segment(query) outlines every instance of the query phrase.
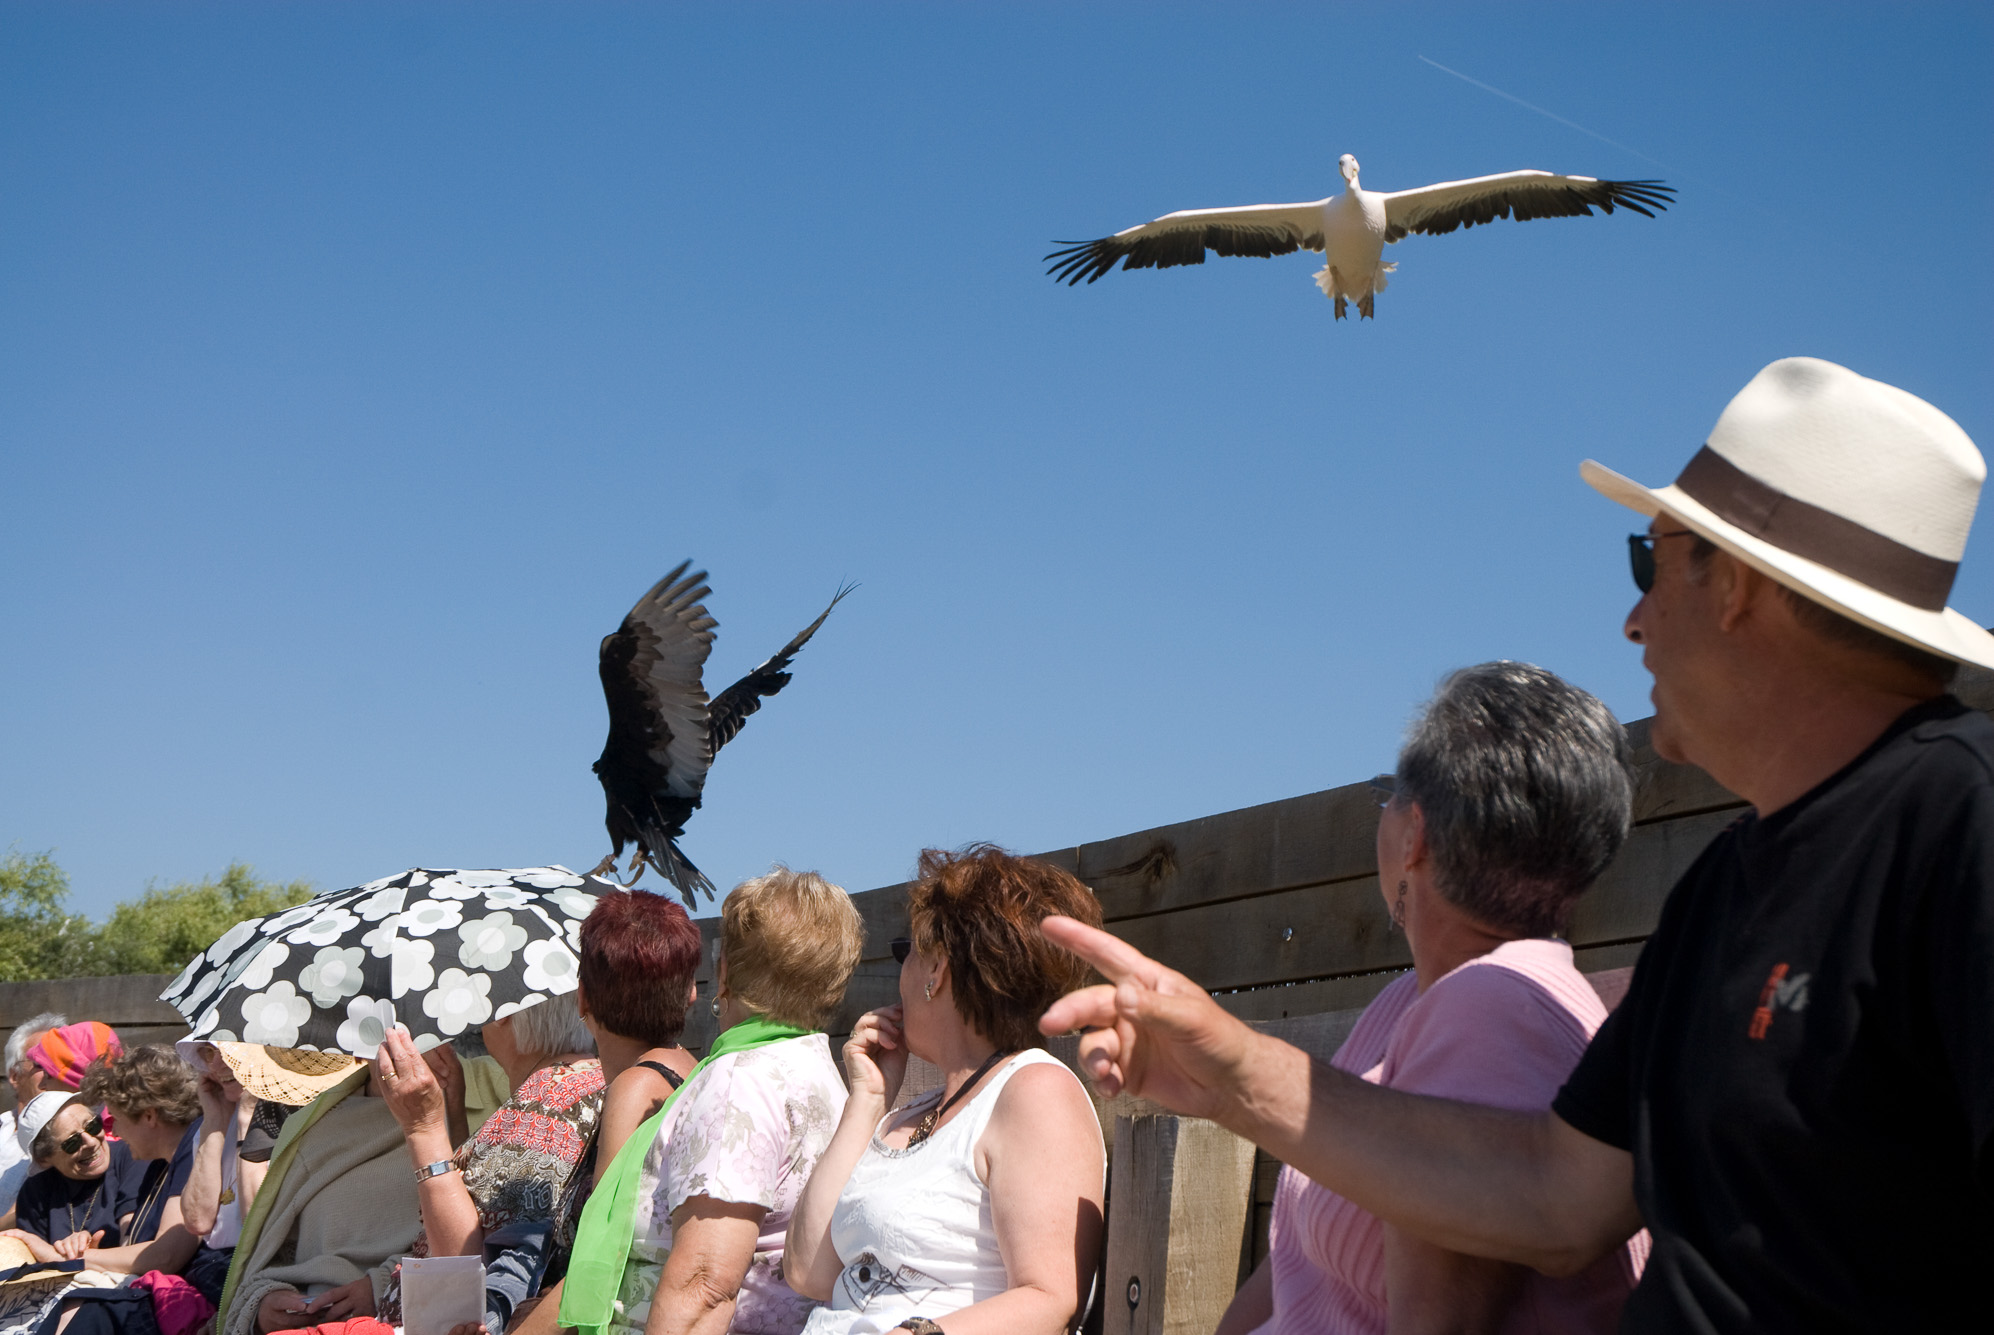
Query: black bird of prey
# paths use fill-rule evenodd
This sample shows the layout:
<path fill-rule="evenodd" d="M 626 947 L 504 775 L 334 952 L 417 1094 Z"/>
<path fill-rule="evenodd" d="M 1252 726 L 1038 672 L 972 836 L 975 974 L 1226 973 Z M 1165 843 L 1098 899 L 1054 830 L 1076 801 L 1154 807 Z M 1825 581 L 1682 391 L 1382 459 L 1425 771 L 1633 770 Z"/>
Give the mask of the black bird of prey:
<path fill-rule="evenodd" d="M 700 601 L 711 594 L 703 571 L 686 574 L 690 561 L 681 563 L 647 592 L 600 647 L 599 669 L 610 718 L 606 747 L 593 766 L 607 798 L 605 824 L 614 847 L 591 874 L 608 874 L 628 842 L 638 846 L 629 864 L 633 886 L 647 864 L 675 885 L 689 906 L 697 907 L 697 891 L 714 898 L 715 888 L 676 845 L 688 818 L 700 805 L 704 781 L 715 753 L 738 733 L 763 700 L 790 683 L 789 664 L 853 586 L 841 587 L 827 608 L 780 651 L 709 702 L 701 677 L 717 625 Z"/>
<path fill-rule="evenodd" d="M 1375 293 L 1387 287 L 1386 275 L 1398 267 L 1381 259 L 1383 247 L 1413 233 L 1439 235 L 1506 217 L 1521 221 L 1547 217 L 1591 215 L 1594 207 L 1610 215 L 1618 206 L 1649 217 L 1669 204 L 1674 189 L 1656 180 L 1616 181 L 1523 170 L 1394 192 L 1374 192 L 1360 187 L 1358 160 L 1345 153 L 1338 162 L 1346 187 L 1342 193 L 1311 202 L 1178 211 L 1092 242 L 1056 243 L 1068 247 L 1045 256 L 1055 281 L 1093 283 L 1119 263 L 1123 269 L 1203 264 L 1206 255 L 1268 257 L 1305 248 L 1324 252 L 1326 264 L 1314 277 L 1323 294 L 1335 303 L 1335 319 L 1345 319 L 1347 301 L 1356 300 L 1361 318 L 1373 317 Z"/>

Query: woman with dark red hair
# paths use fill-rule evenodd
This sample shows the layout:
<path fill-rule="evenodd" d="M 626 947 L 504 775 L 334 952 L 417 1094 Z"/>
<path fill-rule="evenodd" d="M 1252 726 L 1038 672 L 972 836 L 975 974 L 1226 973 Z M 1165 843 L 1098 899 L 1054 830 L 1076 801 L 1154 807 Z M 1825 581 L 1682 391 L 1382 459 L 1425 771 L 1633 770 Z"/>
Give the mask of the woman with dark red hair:
<path fill-rule="evenodd" d="M 556 1213 L 548 1266 L 542 1282 L 545 1307 L 515 1330 L 551 1329 L 582 1209 L 599 1177 L 637 1127 L 654 1115 L 694 1066 L 695 1060 L 680 1042 L 701 952 L 701 935 L 679 903 L 641 889 L 603 896 L 580 927 L 577 1008 L 595 1039 L 607 1088 L 597 1131 L 570 1179 Z"/>
<path fill-rule="evenodd" d="M 680 1042 L 687 1012 L 695 994 L 694 976 L 701 954 L 701 935 L 678 902 L 640 889 L 604 896 L 580 928 L 578 1004 L 595 1039 L 609 1085 L 592 1163 L 584 1161 L 592 1184 L 632 1132 L 659 1109 L 696 1063 Z"/>

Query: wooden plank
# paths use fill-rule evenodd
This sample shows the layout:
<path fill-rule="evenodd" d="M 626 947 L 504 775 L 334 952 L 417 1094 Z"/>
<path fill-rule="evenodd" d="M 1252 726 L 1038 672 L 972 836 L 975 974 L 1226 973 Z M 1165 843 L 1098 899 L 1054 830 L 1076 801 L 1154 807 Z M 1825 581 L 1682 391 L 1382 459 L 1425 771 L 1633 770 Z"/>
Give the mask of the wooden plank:
<path fill-rule="evenodd" d="M 1402 934 L 1392 932 L 1375 877 L 1368 876 L 1329 885 L 1318 885 L 1114 922 L 1113 931 L 1139 949 L 1215 991 L 1374 973 L 1410 966 L 1410 952 Z M 1666 895 L 1689 864 L 1735 816 L 1726 809 L 1637 827 L 1614 865 L 1578 904 L 1568 938 L 1578 947 L 1639 940 L 1652 930 Z"/>
<path fill-rule="evenodd" d="M 1296 983 L 1280 984 L 1216 993 L 1214 999 L 1221 1007 L 1242 1020 L 1252 1021 L 1275 1020 L 1339 1010 L 1364 1007 L 1405 969 L 1378 971 Z"/>
<path fill-rule="evenodd" d="M 63 1013 L 73 1022 L 95 1019 L 116 1027 L 122 1024 L 172 1024 L 181 1019 L 173 1007 L 157 997 L 173 981 L 174 975 L 147 975 L 41 980 L 0 984 L 0 1027 L 9 1030 L 21 1022 L 43 1012 Z"/>
<path fill-rule="evenodd" d="M 1103 1335 L 1203 1335 L 1214 1327 L 1232 1298 L 1252 1192 L 1253 1146 L 1215 1124 L 1200 1119 L 1161 1116 L 1116 1119 L 1103 1310 Z"/>
<path fill-rule="evenodd" d="M 1329 885 L 1287 890 L 1235 902 L 1208 904 L 1112 923 L 1113 932 L 1145 953 L 1213 991 L 1407 967 L 1412 961 L 1403 935 L 1392 931 L 1374 876 Z"/>
<path fill-rule="evenodd" d="M 1694 860 L 1737 816 L 1737 809 L 1718 809 L 1694 816 L 1637 826 L 1617 859 L 1576 907 L 1568 938 L 1577 946 L 1637 940 L 1652 932 L 1666 896 Z"/>
<path fill-rule="evenodd" d="M 1110 921 L 1360 876 L 1375 871 L 1376 802 L 1367 784 L 1355 784 L 1081 845 L 1077 875 L 1094 888 Z"/>
<path fill-rule="evenodd" d="M 1642 719 L 1626 725 L 1632 753 L 1631 764 L 1637 781 L 1632 817 L 1637 824 L 1744 804 L 1741 799 L 1694 766 L 1670 763 L 1656 755 L 1650 742 L 1652 719 Z"/>

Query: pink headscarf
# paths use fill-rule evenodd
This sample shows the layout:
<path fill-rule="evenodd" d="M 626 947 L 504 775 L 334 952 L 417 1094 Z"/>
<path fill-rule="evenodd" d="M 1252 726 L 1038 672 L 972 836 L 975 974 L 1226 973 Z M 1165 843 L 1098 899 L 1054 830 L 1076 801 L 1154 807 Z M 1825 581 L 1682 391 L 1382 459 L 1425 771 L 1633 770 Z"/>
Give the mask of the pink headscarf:
<path fill-rule="evenodd" d="M 64 1026 L 46 1033 L 26 1054 L 48 1077 L 69 1090 L 80 1088 L 86 1067 L 99 1058 L 114 1058 L 123 1055 L 123 1045 L 111 1027 L 101 1022 L 87 1021 Z"/>

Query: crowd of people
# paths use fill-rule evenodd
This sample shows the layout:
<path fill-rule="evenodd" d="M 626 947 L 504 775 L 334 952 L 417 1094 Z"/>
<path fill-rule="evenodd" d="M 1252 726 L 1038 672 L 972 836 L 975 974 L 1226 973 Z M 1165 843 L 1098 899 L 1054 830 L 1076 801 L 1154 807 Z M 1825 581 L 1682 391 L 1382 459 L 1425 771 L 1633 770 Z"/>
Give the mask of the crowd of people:
<path fill-rule="evenodd" d="M 1238 1290 L 1218 1333 L 1926 1329 L 1985 1324 L 1976 1268 L 1994 1245 L 1994 856 L 1994 724 L 1947 694 L 1960 661 L 1994 666 L 1994 638 L 1944 608 L 1931 565 L 1960 552 L 1985 468 L 1964 433 L 1926 403 L 1828 364 L 1793 359 L 1753 381 L 1673 488 L 1650 491 L 1594 467 L 1588 477 L 1653 520 L 1628 546 L 1641 598 L 1625 626 L 1656 678 L 1655 751 L 1700 765 L 1751 804 L 1676 887 L 1621 1006 L 1609 1016 L 1565 939 L 1576 908 L 1628 839 L 1635 791 L 1626 732 L 1599 700 L 1539 667 L 1495 661 L 1450 674 L 1412 722 L 1392 773 L 1376 779 L 1379 915 L 1406 940 L 1414 967 L 1378 992 L 1332 1060 L 1321 1063 L 1231 1018 L 1207 991 L 1106 933 L 1093 892 L 1063 868 L 986 845 L 922 853 L 896 939 L 897 1001 L 855 1018 L 838 1053 L 828 1037 L 865 946 L 858 908 L 824 877 L 779 866 L 729 892 L 717 919 L 711 1047 L 697 1059 L 683 1044 L 703 938 L 680 906 L 638 889 L 603 895 L 579 927 L 577 988 L 488 1022 L 475 1045 L 418 1046 L 392 1030 L 371 1060 L 236 1042 L 124 1047 L 105 1025 L 44 1014 L 16 1028 L 4 1053 L 19 1109 L 5 1121 L 0 1335 L 379 1335 L 404 1325 L 404 1270 L 421 1257 L 482 1257 L 484 1312 L 446 1335 L 914 1335 L 1074 1331 L 1094 1306 L 1106 1225 L 1106 1154 L 1096 1104 L 1044 1035 L 1078 1032 L 1078 1067 L 1099 1086 L 1221 1122 L 1282 1160 L 1266 1260 Z M 914 1059 L 940 1078 L 909 1098 Z"/>
<path fill-rule="evenodd" d="M 1082 1309 L 1100 1251 L 1106 1158 L 1097 1119 L 1077 1075 L 1044 1053 L 1037 1017 L 1087 972 L 1038 930 L 1054 914 L 1100 923 L 1090 890 L 1060 869 L 981 846 L 923 857 L 901 958 L 901 1003 L 862 1018 L 836 1060 L 827 1031 L 861 955 L 864 931 L 850 895 L 817 874 L 780 868 L 737 886 L 721 904 L 711 1007 L 719 1037 L 698 1061 L 681 1043 L 702 957 L 700 932 L 677 903 L 639 889 L 603 895 L 580 926 L 577 988 L 484 1024 L 475 1055 L 449 1044 L 419 1050 L 405 1031 L 389 1031 L 372 1060 L 232 1041 L 123 1047 L 109 1027 L 42 1015 L 15 1030 L 8 1067 L 22 1101 L 13 1130 L 27 1167 L 3 1241 L 15 1249 L 0 1278 L 0 1335 L 366 1335 L 403 1327 L 403 1267 L 418 1257 L 482 1257 L 486 1279 L 482 1317 L 455 1332 L 775 1332 L 884 1330 L 923 1312 L 950 1313 L 993 1330 L 1064 1330 Z M 912 1053 L 941 1069 L 944 1086 L 912 1101 L 896 1100 Z"/>

